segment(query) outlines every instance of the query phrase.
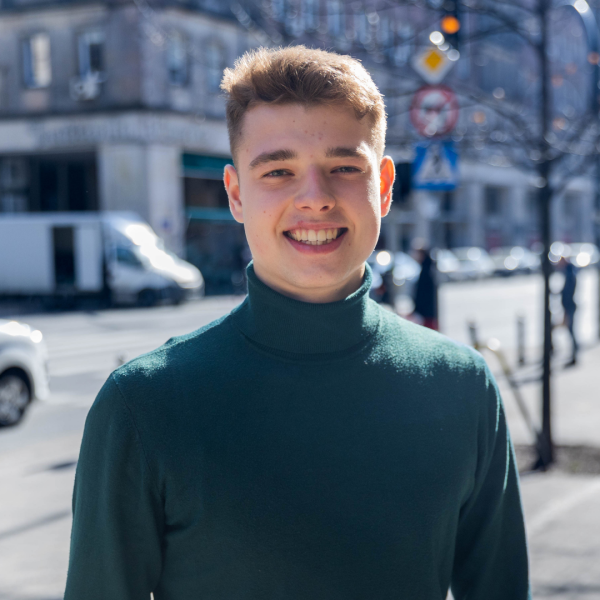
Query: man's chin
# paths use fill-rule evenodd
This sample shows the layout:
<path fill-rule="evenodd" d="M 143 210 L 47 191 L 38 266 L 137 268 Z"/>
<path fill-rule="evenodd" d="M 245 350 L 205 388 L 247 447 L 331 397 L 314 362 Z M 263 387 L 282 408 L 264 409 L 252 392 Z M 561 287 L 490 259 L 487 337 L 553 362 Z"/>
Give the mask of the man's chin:
<path fill-rule="evenodd" d="M 285 278 L 293 294 L 302 297 L 317 296 L 326 298 L 331 295 L 331 300 L 320 300 L 324 301 L 333 301 L 341 299 L 352 293 L 360 287 L 364 274 L 364 262 L 354 269 L 344 268 L 319 268 L 291 269 L 287 271 Z"/>

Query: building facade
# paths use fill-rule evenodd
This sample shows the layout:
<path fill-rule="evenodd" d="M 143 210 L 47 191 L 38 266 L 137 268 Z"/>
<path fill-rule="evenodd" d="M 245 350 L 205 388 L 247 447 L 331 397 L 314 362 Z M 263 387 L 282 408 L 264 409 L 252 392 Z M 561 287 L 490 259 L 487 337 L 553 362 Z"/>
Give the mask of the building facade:
<path fill-rule="evenodd" d="M 261 44 L 307 43 L 353 54 L 363 61 L 386 96 L 389 119 L 388 150 L 403 173 L 413 156 L 412 145 L 418 138 L 407 117 L 406 96 L 420 84 L 410 65 L 411 55 L 428 40 L 427 15 L 414 6 L 397 7 L 391 13 L 384 3 L 349 3 L 338 0 L 275 0 L 251 4 L 198 0 L 192 3 L 165 0 L 151 5 L 144 0 L 112 0 L 108 1 L 0 0 L 0 212 L 108 210 L 134 210 L 149 222 L 170 249 L 198 264 L 205 274 L 226 286 L 233 270 L 239 271 L 247 255 L 242 228 L 231 221 L 222 182 L 223 166 L 231 159 L 219 86 L 223 70 L 248 49 Z M 491 151 L 481 159 L 467 153 L 460 163 L 460 186 L 452 192 L 409 191 L 397 193 L 394 208 L 384 224 L 383 242 L 390 249 L 407 249 L 415 236 L 442 247 L 531 244 L 539 239 L 534 176 L 513 163 L 504 163 Z M 460 82 L 478 79 L 480 87 L 510 96 L 527 88 L 527 71 L 512 79 L 510 73 L 522 57 L 506 44 L 463 53 L 451 77 Z M 593 241 L 593 186 L 589 178 L 574 179 L 554 205 L 554 238 L 569 241 Z M 463 109 L 454 136 L 458 145 L 474 126 L 485 133 L 486 121 L 474 125 L 473 110 Z"/>

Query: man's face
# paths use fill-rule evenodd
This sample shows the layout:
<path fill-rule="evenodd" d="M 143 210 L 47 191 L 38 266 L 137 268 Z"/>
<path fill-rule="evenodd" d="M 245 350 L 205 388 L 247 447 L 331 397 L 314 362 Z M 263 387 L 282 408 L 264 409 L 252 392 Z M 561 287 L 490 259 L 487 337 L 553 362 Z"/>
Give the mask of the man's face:
<path fill-rule="evenodd" d="M 360 286 L 364 273 L 364 263 L 373 250 L 378 239 L 381 219 L 389 210 L 394 172 L 393 162 L 388 156 L 379 161 L 372 139 L 371 131 L 366 119 L 359 121 L 351 109 L 343 106 L 328 107 L 324 106 L 309 107 L 294 104 L 278 106 L 260 105 L 250 110 L 244 118 L 241 142 L 237 151 L 236 168 L 226 166 L 225 181 L 233 216 L 245 225 L 246 236 L 253 256 L 255 272 L 264 283 L 286 295 L 306 301 L 327 302 L 344 298 Z"/>

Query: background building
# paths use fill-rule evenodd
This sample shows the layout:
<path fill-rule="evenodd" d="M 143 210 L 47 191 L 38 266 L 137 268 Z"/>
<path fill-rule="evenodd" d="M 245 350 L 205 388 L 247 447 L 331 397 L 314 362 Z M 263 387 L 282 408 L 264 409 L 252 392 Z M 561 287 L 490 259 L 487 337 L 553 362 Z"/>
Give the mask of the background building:
<path fill-rule="evenodd" d="M 205 275 L 209 292 L 228 289 L 248 258 L 242 228 L 229 217 L 221 173 L 230 156 L 219 86 L 223 69 L 252 46 L 293 42 L 320 45 L 361 58 L 385 94 L 389 116 L 388 151 L 398 164 L 399 177 L 392 214 L 386 219 L 381 244 L 392 250 L 407 249 L 415 236 L 441 247 L 531 244 L 539 239 L 534 176 L 519 168 L 518 160 L 508 161 L 494 152 L 493 135 L 503 136 L 502 128 L 494 129 L 493 115 L 482 106 L 462 107 L 460 121 L 452 136 L 461 149 L 459 188 L 453 191 L 435 192 L 410 190 L 410 164 L 417 136 L 407 117 L 407 98 L 420 84 L 409 60 L 437 25 L 416 5 L 396 6 L 381 2 L 351 3 L 338 0 L 270 0 L 260 3 L 199 0 L 192 2 L 160 1 L 150 5 L 143 1 L 0 0 L 0 212 L 110 210 L 134 210 L 148 221 L 170 248 L 198 265 Z M 450 82 L 473 83 L 507 101 L 522 101 L 535 91 L 535 78 L 528 66 L 527 51 L 506 36 L 465 49 L 450 76 Z M 592 180 L 576 177 L 554 205 L 554 238 L 569 241 L 594 241 Z M 578 110 L 585 51 L 575 22 L 569 24 L 557 53 L 574 75 L 569 81 L 556 81 L 557 100 L 567 112 Z M 473 22 L 464 25 L 473 29 L 484 25 Z"/>

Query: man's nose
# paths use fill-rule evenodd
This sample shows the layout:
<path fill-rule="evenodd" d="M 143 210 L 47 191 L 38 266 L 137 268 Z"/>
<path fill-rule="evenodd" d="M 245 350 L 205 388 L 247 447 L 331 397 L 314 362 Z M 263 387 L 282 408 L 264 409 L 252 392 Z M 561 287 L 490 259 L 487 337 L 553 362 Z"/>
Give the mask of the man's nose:
<path fill-rule="evenodd" d="M 335 199 L 324 174 L 317 169 L 310 169 L 306 175 L 305 179 L 301 188 L 294 199 L 295 207 L 300 210 L 311 210 L 317 212 L 327 212 L 334 208 L 335 204 Z"/>

